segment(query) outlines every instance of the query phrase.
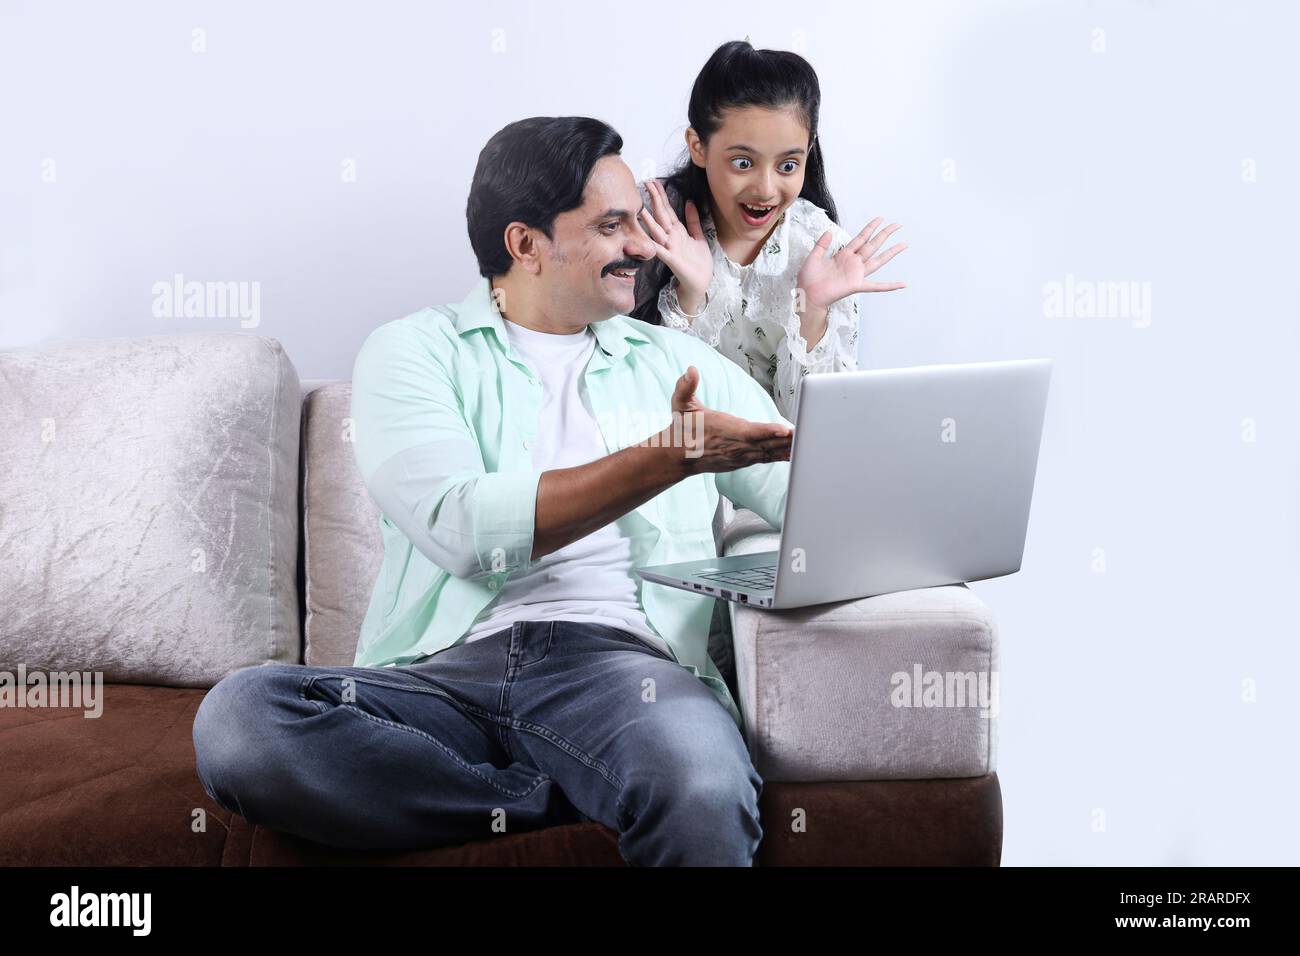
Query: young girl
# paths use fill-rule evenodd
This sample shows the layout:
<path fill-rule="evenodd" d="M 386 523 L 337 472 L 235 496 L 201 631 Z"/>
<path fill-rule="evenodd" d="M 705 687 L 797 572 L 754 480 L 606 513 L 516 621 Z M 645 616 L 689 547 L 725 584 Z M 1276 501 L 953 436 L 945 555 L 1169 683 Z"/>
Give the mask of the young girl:
<path fill-rule="evenodd" d="M 905 283 L 866 280 L 906 246 L 905 242 L 876 254 L 897 223 L 872 236 L 881 221 L 878 217 L 853 238 L 839 226 L 836 209 L 826 184 L 822 151 L 817 134 L 821 94 L 816 73 L 806 60 L 794 53 L 754 49 L 746 40 L 726 43 L 713 53 L 694 83 L 688 108 L 687 157 L 665 181 L 651 180 L 640 186 L 646 206 L 641 222 L 656 247 L 656 257 L 638 270 L 635 317 L 693 333 L 748 371 L 768 391 L 784 418 L 796 421 L 799 378 L 810 372 L 856 370 L 858 328 L 864 293 L 902 289 Z"/>

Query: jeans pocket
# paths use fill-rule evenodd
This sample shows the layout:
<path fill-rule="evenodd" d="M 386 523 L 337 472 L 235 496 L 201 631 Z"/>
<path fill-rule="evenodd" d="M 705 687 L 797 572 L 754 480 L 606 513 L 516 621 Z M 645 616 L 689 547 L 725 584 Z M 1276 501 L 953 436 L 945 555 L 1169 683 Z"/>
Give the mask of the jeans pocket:
<path fill-rule="evenodd" d="M 557 625 L 556 621 L 542 621 L 538 622 L 516 622 L 512 636 L 517 635 L 512 641 L 515 666 L 520 668 L 530 666 L 545 660 L 551 650 Z"/>
<path fill-rule="evenodd" d="M 300 687 L 300 697 L 316 705 L 321 712 L 332 706 L 348 704 L 355 706 L 368 688 L 373 688 L 375 694 L 395 691 L 407 694 L 434 695 L 444 699 L 464 713 L 464 705 L 454 695 L 423 680 L 406 681 L 378 676 L 372 676 L 371 672 L 383 670 L 379 668 L 353 668 L 343 672 L 317 674 L 305 677 Z M 329 686 L 329 681 L 338 683 L 327 692 L 316 688 L 319 681 L 323 686 Z"/>
<path fill-rule="evenodd" d="M 599 628 L 607 635 L 623 644 L 628 645 L 634 649 L 656 655 L 674 664 L 678 662 L 668 652 L 627 630 L 611 625 L 593 624 L 589 626 Z"/>

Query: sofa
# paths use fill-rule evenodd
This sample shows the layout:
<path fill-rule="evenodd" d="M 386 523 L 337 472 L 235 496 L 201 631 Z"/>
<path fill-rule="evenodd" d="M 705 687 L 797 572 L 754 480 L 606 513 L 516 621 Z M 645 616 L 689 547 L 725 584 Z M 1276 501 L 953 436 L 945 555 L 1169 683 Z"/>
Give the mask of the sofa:
<path fill-rule="evenodd" d="M 6 424 L 0 492 L 0 865 L 123 866 L 410 865 L 623 865 L 614 831 L 593 821 L 493 836 L 461 845 L 394 852 L 343 850 L 256 826 L 211 801 L 196 776 L 191 724 L 206 690 L 235 669 L 266 664 L 349 665 L 381 564 L 380 515 L 357 474 L 351 448 L 349 381 L 301 379 L 278 340 L 248 332 L 200 331 L 130 338 L 62 341 L 0 351 L 0 401 Z M 1003 808 L 996 770 L 997 708 L 923 704 L 919 687 L 900 692 L 900 676 L 997 674 L 998 633 L 990 609 L 965 585 L 951 584 L 775 613 L 719 601 L 710 650 L 741 708 L 750 755 L 762 779 L 763 838 L 755 865 L 999 865 Z M 724 505 L 714 523 L 720 554 L 771 550 L 779 536 L 754 513 Z"/>

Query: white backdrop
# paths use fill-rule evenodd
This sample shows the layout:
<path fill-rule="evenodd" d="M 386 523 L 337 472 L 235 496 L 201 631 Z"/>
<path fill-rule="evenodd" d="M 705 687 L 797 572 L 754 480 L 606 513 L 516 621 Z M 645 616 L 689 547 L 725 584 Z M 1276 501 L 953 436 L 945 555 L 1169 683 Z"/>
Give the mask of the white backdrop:
<path fill-rule="evenodd" d="M 831 186 L 850 233 L 878 214 L 899 222 L 910 247 L 881 273 L 910 287 L 874 299 L 862 322 L 862 368 L 1049 355 L 1056 363 L 1024 570 L 974 587 L 998 615 L 1002 646 L 999 772 L 1005 798 L 1005 864 L 1295 864 L 1297 679 L 1298 459 L 1297 155 L 1295 5 L 1280 3 L 1105 2 L 625 4 L 3 3 L 0 12 L 0 346 L 226 327 L 279 338 L 304 378 L 345 377 L 368 330 L 431 303 L 459 300 L 477 277 L 463 222 L 467 187 L 482 143 L 503 124 L 529 115 L 588 114 L 615 125 L 638 179 L 678 157 L 690 84 L 709 53 L 728 38 L 803 52 L 818 70 L 824 94 L 822 134 Z M 221 318 L 169 317 L 154 285 L 183 280 L 240 283 L 248 308 Z M 1120 282 L 1136 299 L 1087 304 Z"/>

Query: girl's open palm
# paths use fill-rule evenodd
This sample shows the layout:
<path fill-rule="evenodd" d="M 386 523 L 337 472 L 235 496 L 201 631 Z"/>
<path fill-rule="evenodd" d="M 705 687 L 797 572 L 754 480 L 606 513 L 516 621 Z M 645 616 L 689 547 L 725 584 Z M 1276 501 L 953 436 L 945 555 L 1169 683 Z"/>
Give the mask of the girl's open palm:
<path fill-rule="evenodd" d="M 881 254 L 875 254 L 882 244 L 901 225 L 892 224 L 872 238 L 871 234 L 883 219 L 877 216 L 833 257 L 825 256 L 833 237 L 832 230 L 824 232 L 801 268 L 797 281 L 798 288 L 803 290 L 809 308 L 825 308 L 846 296 L 861 292 L 884 292 L 905 288 L 905 283 L 871 281 L 867 278 L 908 246 L 899 242 Z"/>
<path fill-rule="evenodd" d="M 655 246 L 655 254 L 675 274 L 679 286 L 696 297 L 703 296 L 709 287 L 713 272 L 713 254 L 702 230 L 698 211 L 694 203 L 688 199 L 685 205 L 686 225 L 682 224 L 669 204 L 663 185 L 657 180 L 650 179 L 645 182 L 651 205 L 640 214 L 643 227 Z"/>

